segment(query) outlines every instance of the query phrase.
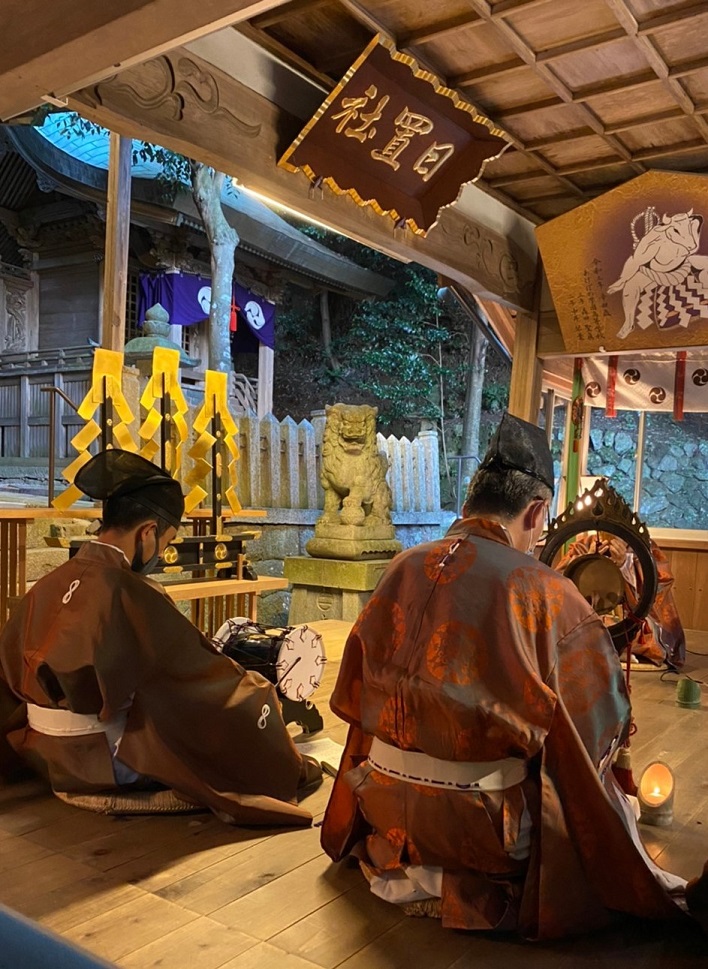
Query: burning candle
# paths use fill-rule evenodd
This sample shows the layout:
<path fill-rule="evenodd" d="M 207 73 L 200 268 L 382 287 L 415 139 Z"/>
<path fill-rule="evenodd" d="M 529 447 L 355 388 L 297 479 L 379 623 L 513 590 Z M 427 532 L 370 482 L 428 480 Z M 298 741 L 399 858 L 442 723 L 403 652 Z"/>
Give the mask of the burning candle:
<path fill-rule="evenodd" d="M 644 771 L 640 779 L 638 790 L 638 798 L 640 806 L 640 819 L 643 823 L 660 826 L 665 826 L 671 824 L 673 820 L 674 785 L 674 776 L 670 768 L 662 762 L 652 762 Z"/>

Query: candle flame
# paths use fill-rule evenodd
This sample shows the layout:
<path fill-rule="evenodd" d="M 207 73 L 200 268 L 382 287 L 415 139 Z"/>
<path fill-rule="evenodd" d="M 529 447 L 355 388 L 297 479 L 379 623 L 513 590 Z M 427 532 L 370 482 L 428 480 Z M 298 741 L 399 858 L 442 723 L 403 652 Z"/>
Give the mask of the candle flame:
<path fill-rule="evenodd" d="M 662 792 L 661 791 L 659 786 L 655 786 L 652 792 L 653 796 L 660 796 Z"/>

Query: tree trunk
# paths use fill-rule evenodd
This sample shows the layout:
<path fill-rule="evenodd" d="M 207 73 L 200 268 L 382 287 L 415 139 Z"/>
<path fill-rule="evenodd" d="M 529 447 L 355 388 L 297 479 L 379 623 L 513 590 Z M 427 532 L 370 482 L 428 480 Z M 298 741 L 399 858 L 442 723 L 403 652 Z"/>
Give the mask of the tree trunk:
<path fill-rule="evenodd" d="M 332 353 L 331 340 L 331 320 L 329 306 L 328 290 L 325 289 L 320 292 L 320 302 L 321 324 L 323 347 L 328 361 L 331 368 L 335 370 L 339 369 L 339 363 Z"/>
<path fill-rule="evenodd" d="M 229 327 L 231 311 L 235 250 L 240 241 L 237 233 L 227 222 L 221 203 L 221 194 L 225 177 L 224 173 L 217 172 L 203 163 L 193 162 L 191 167 L 193 196 L 206 231 L 211 253 L 211 301 L 209 321 L 209 356 L 208 363 L 210 369 L 231 372 L 233 368 L 231 352 Z"/>
<path fill-rule="evenodd" d="M 461 453 L 479 458 L 482 397 L 485 375 L 485 367 L 488 342 L 481 329 L 473 323 L 470 344 L 467 372 Z M 463 500 L 467 485 L 477 466 L 477 462 L 466 461 L 461 463 L 460 474 L 460 489 Z"/>

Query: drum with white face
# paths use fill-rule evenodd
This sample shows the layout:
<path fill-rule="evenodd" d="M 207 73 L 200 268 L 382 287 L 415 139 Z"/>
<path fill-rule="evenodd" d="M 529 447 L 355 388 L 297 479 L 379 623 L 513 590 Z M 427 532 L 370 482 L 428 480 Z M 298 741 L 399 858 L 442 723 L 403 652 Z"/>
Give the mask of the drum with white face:
<path fill-rule="evenodd" d="M 305 625 L 289 629 L 283 639 L 280 648 L 276 665 L 278 673 L 278 687 L 285 696 L 294 701 L 306 700 L 320 686 L 326 660 L 322 637 L 312 629 Z"/>
<path fill-rule="evenodd" d="M 326 660 L 322 636 L 306 625 L 294 627 L 278 628 L 267 627 L 244 617 L 235 617 L 226 621 L 217 632 L 212 641 L 215 646 L 245 667 L 260 672 L 275 684 L 282 695 L 295 702 L 307 700 L 320 685 Z"/>

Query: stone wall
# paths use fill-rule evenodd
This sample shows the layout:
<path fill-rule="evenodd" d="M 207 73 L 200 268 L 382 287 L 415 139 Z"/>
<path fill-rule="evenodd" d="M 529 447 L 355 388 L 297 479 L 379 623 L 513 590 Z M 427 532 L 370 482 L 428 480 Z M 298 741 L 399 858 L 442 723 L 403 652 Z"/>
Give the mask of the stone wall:
<path fill-rule="evenodd" d="M 645 446 L 640 513 L 650 527 L 667 527 L 687 529 L 703 529 L 708 527 L 708 516 L 705 511 L 708 506 L 708 442 L 705 438 L 706 420 L 702 414 L 687 414 L 682 422 L 674 421 L 668 413 L 648 413 L 646 419 Z M 608 477 L 613 487 L 632 505 L 633 500 L 637 446 L 638 415 L 633 412 L 619 412 L 616 418 L 609 419 L 601 412 L 593 411 L 587 465 L 588 473 Z"/>

